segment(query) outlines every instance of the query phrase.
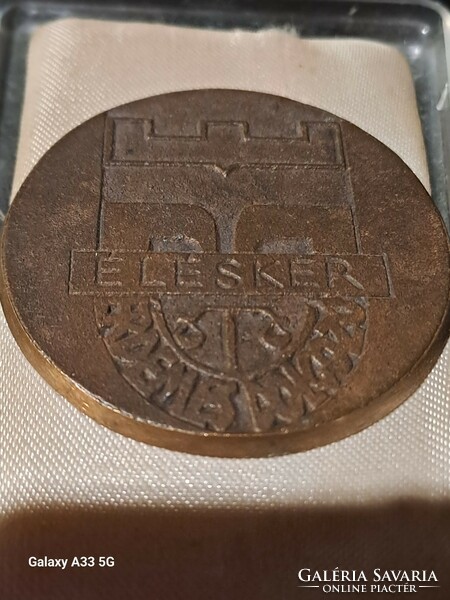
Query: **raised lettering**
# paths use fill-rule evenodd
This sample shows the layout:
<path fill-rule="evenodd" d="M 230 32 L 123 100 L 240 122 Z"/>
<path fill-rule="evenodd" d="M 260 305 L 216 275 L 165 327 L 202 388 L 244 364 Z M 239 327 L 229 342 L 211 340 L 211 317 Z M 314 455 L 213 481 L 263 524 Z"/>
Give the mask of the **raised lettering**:
<path fill-rule="evenodd" d="M 217 264 L 217 270 L 219 274 L 216 279 L 217 286 L 223 289 L 232 289 L 238 287 L 242 280 L 241 275 L 237 271 L 241 268 L 241 264 L 235 259 L 231 259 Z"/>
<path fill-rule="evenodd" d="M 140 283 L 143 287 L 156 288 L 166 288 L 166 282 L 154 278 L 151 271 L 152 265 L 154 268 L 154 262 L 151 255 L 146 255 L 143 259 L 141 265 L 141 279 Z"/>
<path fill-rule="evenodd" d="M 106 256 L 100 256 L 97 261 L 96 280 L 99 286 L 112 287 L 122 287 L 122 281 L 117 277 L 121 272 L 121 267 L 124 261 L 123 259 L 113 254 Z"/>
<path fill-rule="evenodd" d="M 339 280 L 343 279 L 359 290 L 364 290 L 364 286 L 351 275 L 352 268 L 349 262 L 343 258 L 333 257 L 327 257 L 326 263 L 327 269 L 328 284 L 330 289 L 334 288 Z"/>
<path fill-rule="evenodd" d="M 176 284 L 181 288 L 186 288 L 190 289 L 194 288 L 202 288 L 203 284 L 201 280 L 202 270 L 196 267 L 200 261 L 198 257 L 190 256 L 187 260 L 183 258 L 178 258 L 176 262 Z"/>
<path fill-rule="evenodd" d="M 321 287 L 318 281 L 323 275 L 323 263 L 318 264 L 316 260 L 309 258 L 300 258 L 290 261 L 290 272 L 291 286 L 295 289 L 299 288 L 312 289 L 318 289 Z"/>
<path fill-rule="evenodd" d="M 269 285 L 271 287 L 282 289 L 284 288 L 284 284 L 280 281 L 272 274 L 267 271 L 267 269 L 274 266 L 281 267 L 279 260 L 272 261 L 270 264 L 263 265 L 260 260 L 256 260 L 254 266 L 255 280 L 256 288 Z"/>

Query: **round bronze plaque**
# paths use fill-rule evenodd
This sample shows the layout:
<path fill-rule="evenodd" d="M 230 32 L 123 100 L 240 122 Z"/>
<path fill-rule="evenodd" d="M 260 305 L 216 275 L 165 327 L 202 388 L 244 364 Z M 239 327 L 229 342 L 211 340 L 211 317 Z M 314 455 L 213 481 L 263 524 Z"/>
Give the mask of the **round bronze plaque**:
<path fill-rule="evenodd" d="M 4 227 L 1 256 L 2 301 L 9 324 L 23 352 L 50 384 L 88 415 L 118 432 L 155 445 L 202 454 L 234 457 L 270 455 L 309 449 L 350 435 L 389 413 L 419 385 L 437 358 L 448 334 L 449 258 L 447 234 L 433 202 L 416 177 L 395 153 L 356 126 L 321 110 L 279 97 L 242 91 L 202 90 L 161 95 L 116 108 L 81 125 L 58 142 L 32 171 L 13 202 Z"/>

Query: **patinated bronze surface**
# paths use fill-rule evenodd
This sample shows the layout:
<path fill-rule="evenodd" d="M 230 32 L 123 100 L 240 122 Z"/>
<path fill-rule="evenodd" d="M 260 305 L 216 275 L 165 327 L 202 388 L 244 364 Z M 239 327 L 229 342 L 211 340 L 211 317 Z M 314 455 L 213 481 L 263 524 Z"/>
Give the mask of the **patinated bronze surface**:
<path fill-rule="evenodd" d="M 416 388 L 435 362 L 448 334 L 449 255 L 446 231 L 432 200 L 409 168 L 388 148 L 353 125 L 324 111 L 283 98 L 241 91 L 205 90 L 168 94 L 122 106 L 94 118 L 67 135 L 47 153 L 27 179 L 13 202 L 2 234 L 2 302 L 12 330 L 25 355 L 55 388 L 88 415 L 109 427 L 137 439 L 173 449 L 222 456 L 260 456 L 303 450 L 342 438 L 361 429 L 390 412 Z"/>

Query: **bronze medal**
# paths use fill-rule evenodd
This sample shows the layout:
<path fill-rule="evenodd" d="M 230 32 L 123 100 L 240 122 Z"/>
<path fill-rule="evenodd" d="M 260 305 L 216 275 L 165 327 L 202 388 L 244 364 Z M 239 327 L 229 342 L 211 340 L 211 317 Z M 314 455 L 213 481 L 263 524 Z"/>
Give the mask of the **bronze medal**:
<path fill-rule="evenodd" d="M 234 457 L 271 455 L 308 449 L 349 436 L 386 415 L 412 393 L 432 367 L 448 336 L 449 260 L 447 233 L 433 202 L 417 178 L 395 153 L 356 126 L 321 110 L 280 97 L 234 90 L 199 90 L 162 95 L 119 107 L 93 118 L 65 136 L 40 161 L 17 194 L 5 222 L 2 241 L 1 295 L 6 317 L 22 351 L 52 386 L 87 414 L 116 431 L 151 444 L 194 453 Z"/>

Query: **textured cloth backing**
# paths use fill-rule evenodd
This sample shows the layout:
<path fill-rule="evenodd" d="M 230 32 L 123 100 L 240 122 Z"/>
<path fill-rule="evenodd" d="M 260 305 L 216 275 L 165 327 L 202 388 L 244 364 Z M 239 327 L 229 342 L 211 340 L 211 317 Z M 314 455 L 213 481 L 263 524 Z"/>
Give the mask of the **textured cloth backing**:
<path fill-rule="evenodd" d="M 433 499 L 450 498 L 450 415 L 448 404 L 450 389 L 448 348 L 418 392 L 391 415 L 361 433 L 334 444 L 308 452 L 271 459 L 218 459 L 193 456 L 147 446 L 107 430 L 76 410 L 45 383 L 22 356 L 2 316 L 0 326 L 0 513 L 68 505 L 99 506 L 135 505 L 168 507 L 251 507 L 357 504 L 388 500 L 403 496 Z M 56 21 L 37 30 L 31 44 L 21 132 L 13 194 L 40 157 L 64 134 L 87 119 L 114 106 L 148 96 L 178 90 L 202 88 L 239 88 L 281 95 L 328 110 L 360 126 L 397 152 L 427 187 L 429 179 L 411 75 L 404 59 L 390 47 L 362 41 L 301 40 L 289 33 L 273 30 L 258 32 L 218 32 L 154 25 L 72 20 Z"/>

